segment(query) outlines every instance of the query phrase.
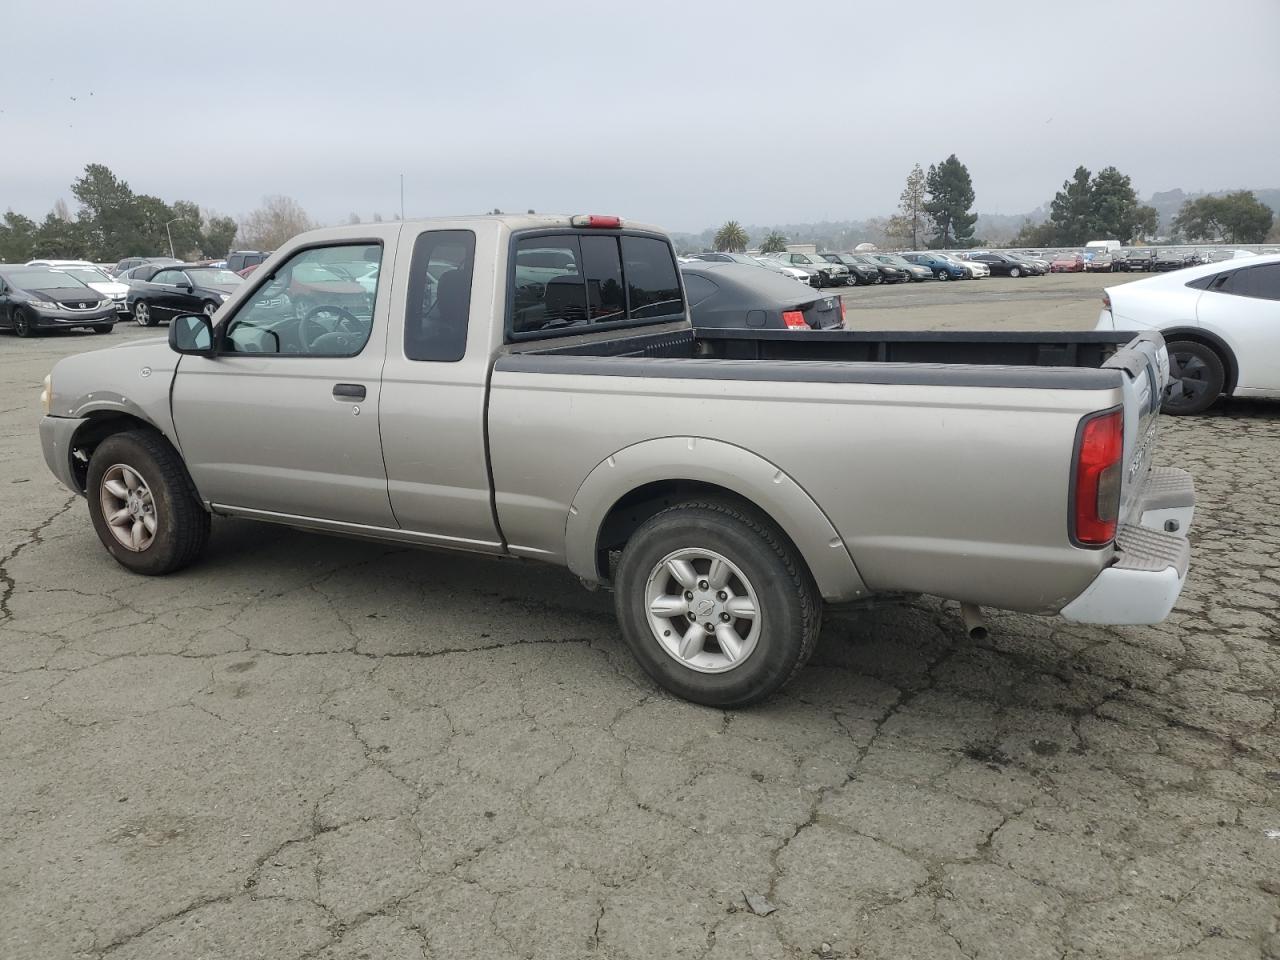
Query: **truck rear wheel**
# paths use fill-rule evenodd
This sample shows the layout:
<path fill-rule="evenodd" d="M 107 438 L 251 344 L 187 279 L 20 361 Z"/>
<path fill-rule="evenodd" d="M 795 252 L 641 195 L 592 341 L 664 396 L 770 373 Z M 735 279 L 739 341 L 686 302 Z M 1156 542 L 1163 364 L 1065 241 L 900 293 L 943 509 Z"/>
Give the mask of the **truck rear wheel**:
<path fill-rule="evenodd" d="M 821 601 L 810 575 L 794 547 L 771 522 L 743 506 L 728 501 L 708 500 L 676 504 L 646 521 L 627 542 L 616 573 L 615 605 L 623 636 L 643 669 L 661 686 L 684 699 L 713 707 L 739 707 L 762 700 L 781 688 L 810 659 L 820 629 Z"/>
<path fill-rule="evenodd" d="M 103 440 L 93 452 L 87 474 L 86 495 L 95 532 L 112 557 L 125 568 L 143 575 L 165 575 L 191 564 L 202 553 L 210 534 L 210 517 L 195 495 L 187 471 L 175 449 L 159 434 L 140 430 L 115 434 Z"/>

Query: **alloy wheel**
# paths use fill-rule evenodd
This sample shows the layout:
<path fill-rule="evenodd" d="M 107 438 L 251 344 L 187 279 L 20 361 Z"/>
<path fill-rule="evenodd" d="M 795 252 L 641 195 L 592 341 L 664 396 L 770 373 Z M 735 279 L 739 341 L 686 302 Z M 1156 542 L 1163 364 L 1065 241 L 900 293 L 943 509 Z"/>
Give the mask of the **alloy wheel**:
<path fill-rule="evenodd" d="M 741 665 L 755 650 L 762 631 L 758 595 L 739 567 L 722 555 L 709 549 L 685 548 L 668 554 L 651 571 L 646 583 L 645 606 L 650 630 L 662 649 L 679 664 L 701 673 L 724 673 Z"/>
<path fill-rule="evenodd" d="M 102 513 L 112 534 L 121 545 L 132 552 L 141 552 L 149 548 L 154 540 L 158 525 L 152 492 L 139 473 L 133 468 L 124 464 L 114 464 L 103 475 L 100 487 Z"/>

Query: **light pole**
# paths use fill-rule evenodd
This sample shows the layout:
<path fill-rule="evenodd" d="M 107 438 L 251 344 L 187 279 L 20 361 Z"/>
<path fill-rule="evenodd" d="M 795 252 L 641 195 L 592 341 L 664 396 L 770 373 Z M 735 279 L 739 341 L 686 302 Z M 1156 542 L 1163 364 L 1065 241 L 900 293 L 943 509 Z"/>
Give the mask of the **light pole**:
<path fill-rule="evenodd" d="M 176 259 L 171 233 L 169 228 L 172 223 L 181 221 L 183 218 L 179 217 L 166 222 L 165 225 L 166 232 L 170 249 L 170 255 L 172 259 Z"/>

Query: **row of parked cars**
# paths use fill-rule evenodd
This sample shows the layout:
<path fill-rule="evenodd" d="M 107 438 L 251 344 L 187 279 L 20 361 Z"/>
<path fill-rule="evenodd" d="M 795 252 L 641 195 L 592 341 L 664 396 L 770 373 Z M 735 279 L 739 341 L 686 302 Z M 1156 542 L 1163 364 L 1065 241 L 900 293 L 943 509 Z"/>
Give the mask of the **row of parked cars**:
<path fill-rule="evenodd" d="M 912 251 L 900 253 L 869 252 L 865 253 L 801 252 L 790 251 L 768 254 L 705 252 L 683 258 L 684 262 L 732 262 L 760 266 L 786 274 L 816 287 L 844 286 L 936 280 L 945 281 L 988 277 L 994 275 L 1012 277 L 1039 276 L 1049 272 L 1051 265 L 1048 260 L 1028 255 L 991 251 L 975 251 L 963 257 L 934 251 Z"/>
<path fill-rule="evenodd" d="M 1128 272 L 1161 273 L 1200 265 L 1253 256 L 1251 252 L 1232 250 L 1203 251 L 1166 248 L 1143 247 L 1126 250 L 1081 250 L 1065 251 L 1054 254 L 1051 263 L 1051 271 L 1057 273 L 1088 272 Z"/>

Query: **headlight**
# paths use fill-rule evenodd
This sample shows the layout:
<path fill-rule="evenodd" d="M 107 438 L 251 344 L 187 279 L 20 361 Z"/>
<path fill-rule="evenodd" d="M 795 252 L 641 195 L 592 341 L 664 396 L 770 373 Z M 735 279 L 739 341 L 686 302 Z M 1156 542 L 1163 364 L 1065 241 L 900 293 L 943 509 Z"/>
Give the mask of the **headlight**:
<path fill-rule="evenodd" d="M 31 306 L 41 309 L 50 309 L 54 310 L 61 309 L 58 303 L 51 301 L 30 300 L 29 302 Z"/>
<path fill-rule="evenodd" d="M 219 294 L 220 301 L 224 303 L 228 301 L 229 296 L 225 294 Z"/>
<path fill-rule="evenodd" d="M 51 409 L 52 391 L 52 381 L 50 372 L 43 380 L 40 400 L 42 409 L 44 414 L 48 415 Z"/>
<path fill-rule="evenodd" d="M 97 305 L 100 308 L 104 308 L 112 305 L 112 301 L 110 298 L 106 298 L 99 301 Z"/>

